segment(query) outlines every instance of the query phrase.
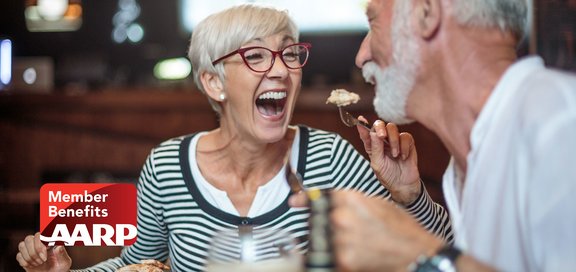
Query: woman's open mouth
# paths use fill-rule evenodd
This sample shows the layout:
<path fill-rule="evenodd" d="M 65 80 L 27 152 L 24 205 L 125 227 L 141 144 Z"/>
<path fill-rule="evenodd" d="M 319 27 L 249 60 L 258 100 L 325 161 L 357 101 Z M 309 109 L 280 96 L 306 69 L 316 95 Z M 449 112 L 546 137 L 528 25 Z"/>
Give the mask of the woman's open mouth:
<path fill-rule="evenodd" d="M 266 117 L 272 117 L 280 115 L 283 113 L 287 99 L 287 93 L 284 91 L 270 91 L 272 92 L 267 92 L 260 95 L 255 102 L 259 113 Z"/>

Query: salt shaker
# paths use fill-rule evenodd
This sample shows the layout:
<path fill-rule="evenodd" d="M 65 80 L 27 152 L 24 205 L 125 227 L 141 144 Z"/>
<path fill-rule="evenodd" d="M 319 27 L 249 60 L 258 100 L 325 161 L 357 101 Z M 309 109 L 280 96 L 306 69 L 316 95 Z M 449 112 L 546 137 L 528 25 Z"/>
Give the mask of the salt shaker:
<path fill-rule="evenodd" d="M 309 272 L 328 272 L 335 271 L 334 253 L 333 250 L 331 230 L 329 219 L 329 215 L 331 208 L 331 196 L 329 190 L 322 190 L 315 188 L 311 188 L 307 193 L 309 198 L 310 212 L 309 227 L 310 231 L 309 236 L 309 243 L 308 252 L 306 256 L 305 269 Z"/>

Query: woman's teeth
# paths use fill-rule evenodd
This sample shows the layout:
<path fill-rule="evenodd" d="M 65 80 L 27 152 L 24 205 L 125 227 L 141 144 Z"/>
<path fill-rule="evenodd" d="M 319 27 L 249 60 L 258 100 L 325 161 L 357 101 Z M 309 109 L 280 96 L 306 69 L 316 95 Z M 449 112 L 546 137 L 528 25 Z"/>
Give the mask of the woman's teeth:
<path fill-rule="evenodd" d="M 286 97 L 287 96 L 286 92 L 268 92 L 259 96 L 258 99 L 282 99 Z"/>
<path fill-rule="evenodd" d="M 283 110 L 286 102 L 287 92 L 266 92 L 259 96 L 256 102 L 256 105 L 260 113 L 265 116 L 272 116 L 279 115 Z"/>

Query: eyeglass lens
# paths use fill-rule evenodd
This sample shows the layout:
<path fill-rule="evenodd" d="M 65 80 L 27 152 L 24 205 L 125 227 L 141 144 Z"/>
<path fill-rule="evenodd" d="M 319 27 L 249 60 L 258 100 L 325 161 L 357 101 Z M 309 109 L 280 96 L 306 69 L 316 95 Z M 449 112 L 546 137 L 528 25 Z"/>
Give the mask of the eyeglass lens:
<path fill-rule="evenodd" d="M 272 66 L 274 61 L 273 52 L 268 49 L 264 48 L 252 48 L 244 52 L 243 56 L 246 62 L 250 67 L 252 69 L 256 71 L 265 71 L 269 70 Z M 284 63 L 288 68 L 297 69 L 302 67 L 306 63 L 308 56 L 308 48 L 302 45 L 294 45 L 285 48 L 280 53 L 281 58 Z"/>

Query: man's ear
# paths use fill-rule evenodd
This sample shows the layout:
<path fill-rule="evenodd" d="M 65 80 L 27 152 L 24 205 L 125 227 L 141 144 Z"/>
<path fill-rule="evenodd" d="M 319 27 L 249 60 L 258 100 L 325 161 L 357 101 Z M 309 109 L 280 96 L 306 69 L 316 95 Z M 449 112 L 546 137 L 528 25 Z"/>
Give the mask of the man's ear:
<path fill-rule="evenodd" d="M 224 89 L 223 84 L 218 75 L 213 73 L 206 72 L 202 72 L 201 76 L 200 77 L 201 82 L 206 92 L 206 94 L 214 100 L 219 101 L 223 100 L 222 98 L 224 93 Z"/>
<path fill-rule="evenodd" d="M 426 39 L 430 39 L 437 32 L 440 27 L 441 22 L 442 18 L 442 5 L 441 0 L 418 0 L 414 2 L 415 4 L 415 9 L 417 21 L 417 28 L 419 33 L 422 38 Z"/>

